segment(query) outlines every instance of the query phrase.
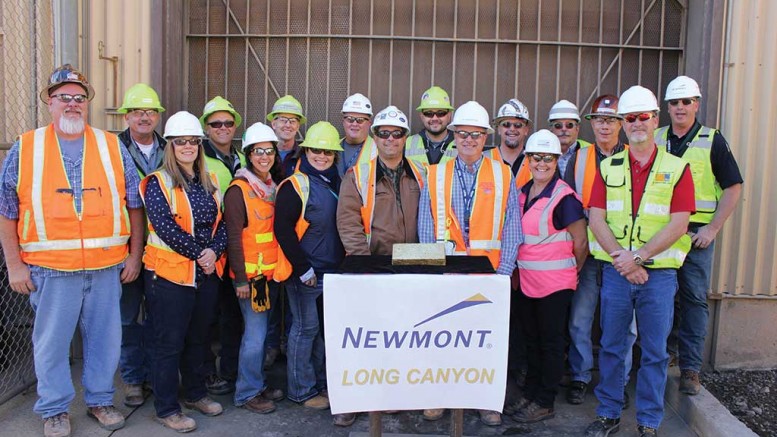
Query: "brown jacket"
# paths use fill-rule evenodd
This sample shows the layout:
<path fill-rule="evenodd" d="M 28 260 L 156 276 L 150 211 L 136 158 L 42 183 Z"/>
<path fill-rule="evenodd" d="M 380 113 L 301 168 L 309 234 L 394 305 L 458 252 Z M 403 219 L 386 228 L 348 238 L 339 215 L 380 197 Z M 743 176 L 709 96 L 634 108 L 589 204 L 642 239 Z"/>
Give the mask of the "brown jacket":
<path fill-rule="evenodd" d="M 397 202 L 395 191 L 390 179 L 384 176 L 379 164 L 376 170 L 375 204 L 371 236 L 371 240 L 368 247 L 360 212 L 362 202 L 354 172 L 351 168 L 345 175 L 340 190 L 337 214 L 337 227 L 342 242 L 348 255 L 392 255 L 393 243 L 418 243 L 417 218 L 420 190 L 419 185 L 407 161 L 403 160 L 404 170 L 400 184 L 401 209 Z"/>

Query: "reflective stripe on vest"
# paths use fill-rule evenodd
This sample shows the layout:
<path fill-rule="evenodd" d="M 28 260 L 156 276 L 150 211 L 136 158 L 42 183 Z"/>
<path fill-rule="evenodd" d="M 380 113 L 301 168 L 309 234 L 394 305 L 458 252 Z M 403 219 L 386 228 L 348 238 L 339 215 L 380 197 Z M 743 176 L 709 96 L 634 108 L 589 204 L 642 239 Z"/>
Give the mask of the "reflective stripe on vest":
<path fill-rule="evenodd" d="M 301 213 L 295 226 L 295 233 L 300 241 L 309 227 L 309 223 L 305 219 L 306 208 L 310 193 L 310 185 L 308 176 L 303 173 L 297 171 L 279 184 L 277 191 L 280 191 L 281 186 L 287 182 L 291 183 L 296 192 L 301 199 L 302 207 Z M 284 253 L 280 246 L 278 245 L 277 260 L 274 273 L 274 279 L 279 282 L 287 280 L 291 276 L 293 269 L 290 262 Z"/>
<path fill-rule="evenodd" d="M 515 176 L 515 184 L 517 189 L 520 190 L 528 181 L 532 179 L 531 172 L 528 165 L 528 159 L 524 157 L 517 173 Z M 485 151 L 485 156 L 498 161 L 498 162 L 503 163 L 504 161 L 500 151 L 499 146 Z"/>
<path fill-rule="evenodd" d="M 241 231 L 241 244 L 246 275 L 249 280 L 261 274 L 272 279 L 277 260 L 278 246 L 273 234 L 274 204 L 266 201 L 256 193 L 247 181 L 238 178 L 233 180 L 229 186 L 236 186 L 240 191 L 246 212 L 247 225 Z M 230 277 L 235 278 L 234 273 L 230 268 Z"/>

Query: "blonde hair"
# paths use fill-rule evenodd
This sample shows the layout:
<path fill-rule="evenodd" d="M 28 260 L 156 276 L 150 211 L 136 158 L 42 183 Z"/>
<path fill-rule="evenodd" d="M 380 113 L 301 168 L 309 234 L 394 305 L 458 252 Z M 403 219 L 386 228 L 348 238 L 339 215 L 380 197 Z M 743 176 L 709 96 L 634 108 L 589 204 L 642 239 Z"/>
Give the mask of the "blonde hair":
<path fill-rule="evenodd" d="M 169 138 L 164 151 L 162 167 L 171 177 L 174 188 L 182 187 L 184 191 L 188 191 L 189 187 L 189 180 L 176 160 L 174 148 L 175 146 Z M 217 190 L 212 182 L 207 170 L 205 162 L 204 148 L 201 143 L 198 147 L 198 155 L 194 163 L 193 168 L 195 173 L 199 178 L 201 184 L 207 193 L 212 194 Z"/>

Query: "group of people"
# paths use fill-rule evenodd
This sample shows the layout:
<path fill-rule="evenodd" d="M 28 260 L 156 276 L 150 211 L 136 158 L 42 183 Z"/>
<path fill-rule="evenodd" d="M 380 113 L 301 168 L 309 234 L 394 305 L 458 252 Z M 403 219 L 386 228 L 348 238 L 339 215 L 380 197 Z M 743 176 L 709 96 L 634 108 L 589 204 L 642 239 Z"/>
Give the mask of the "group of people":
<path fill-rule="evenodd" d="M 196 429 L 196 421 L 184 413 L 177 397 L 182 386 L 183 406 L 207 416 L 222 414 L 223 406 L 209 396 L 234 392 L 234 405 L 259 414 L 271 413 L 283 397 L 312 409 L 328 409 L 322 302 L 324 274 L 337 272 L 346 255 L 390 255 L 395 243 L 442 243 L 448 255 L 486 256 L 496 273 L 511 276 L 510 379 L 522 381 L 518 396 L 509 396 L 503 411 L 478 411 L 484 425 L 501 425 L 503 413 L 524 424 L 553 418 L 558 385 L 567 369 L 571 376 L 565 399 L 573 405 L 584 401 L 594 366 L 592 328 L 597 305 L 602 304 L 597 418 L 585 431 L 586 436 L 606 436 L 618 431 L 621 412 L 627 408 L 632 346 L 638 338 L 642 353 L 635 387 L 639 435 L 654 436 L 661 424 L 676 292 L 679 317 L 677 340 L 682 392 L 698 394 L 707 316 L 707 302 L 714 238 L 735 207 L 743 180 L 723 135 L 695 120 L 701 94 L 694 80 L 683 75 L 670 82 L 665 95 L 672 124 L 658 129 L 659 102 L 651 90 L 635 85 L 618 96 L 600 95 L 585 116 L 595 133 L 592 144 L 578 138 L 581 116 L 575 104 L 562 99 L 549 110 L 548 128 L 535 131 L 526 105 L 510 98 L 493 117 L 474 100 L 454 108 L 446 92 L 435 85 L 422 94 L 417 110 L 424 129 L 411 136 L 408 116 L 393 105 L 374 113 L 370 100 L 359 92 L 345 99 L 342 110 L 343 137 L 327 120 L 312 124 L 298 143 L 299 128 L 307 122 L 301 103 L 291 95 L 278 98 L 265 120 L 247 127 L 238 146 L 234 140 L 243 118 L 229 101 L 219 96 L 206 103 L 200 118 L 184 110 L 167 118 L 162 136 L 155 132 L 164 109 L 155 90 L 141 83 L 128 89 L 121 109 L 129 128 L 117 136 L 86 124 L 93 89 L 84 76 L 68 64 L 56 69 L 40 95 L 52 117 L 52 124 L 20 135 L 4 162 L 0 183 L 0 236 L 13 291 L 29 294 L 35 313 L 33 343 L 39 398 L 33 410 L 44 418 L 44 436 L 70 435 L 69 406 L 75 395 L 68 364 L 68 347 L 76 326 L 81 329 L 84 351 L 84 394 L 89 414 L 110 431 L 124 427 L 124 417 L 113 405 L 113 376 L 118 366 L 125 385 L 124 404 L 139 407 L 152 390 L 157 421 L 181 433 Z M 287 391 L 268 386 L 265 371 L 278 357 L 286 325 Z M 356 418 L 356 412 L 334 415 L 334 424 L 348 427 Z M 422 413 L 426 420 L 440 420 L 445 410 L 429 409 Z M 210 349 L 213 332 L 219 332 L 219 360 Z M 491 133 L 499 140 L 492 148 L 485 145 Z"/>

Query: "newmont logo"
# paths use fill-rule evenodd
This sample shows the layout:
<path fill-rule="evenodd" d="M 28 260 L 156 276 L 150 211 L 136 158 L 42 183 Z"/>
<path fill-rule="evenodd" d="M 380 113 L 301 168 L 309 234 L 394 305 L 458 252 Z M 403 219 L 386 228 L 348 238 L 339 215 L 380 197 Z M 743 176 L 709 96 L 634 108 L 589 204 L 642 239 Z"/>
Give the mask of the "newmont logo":
<path fill-rule="evenodd" d="M 480 293 L 474 295 L 469 298 L 458 303 L 414 325 L 414 329 L 415 328 L 439 317 L 461 310 L 483 304 L 494 303 L 488 299 Z"/>

